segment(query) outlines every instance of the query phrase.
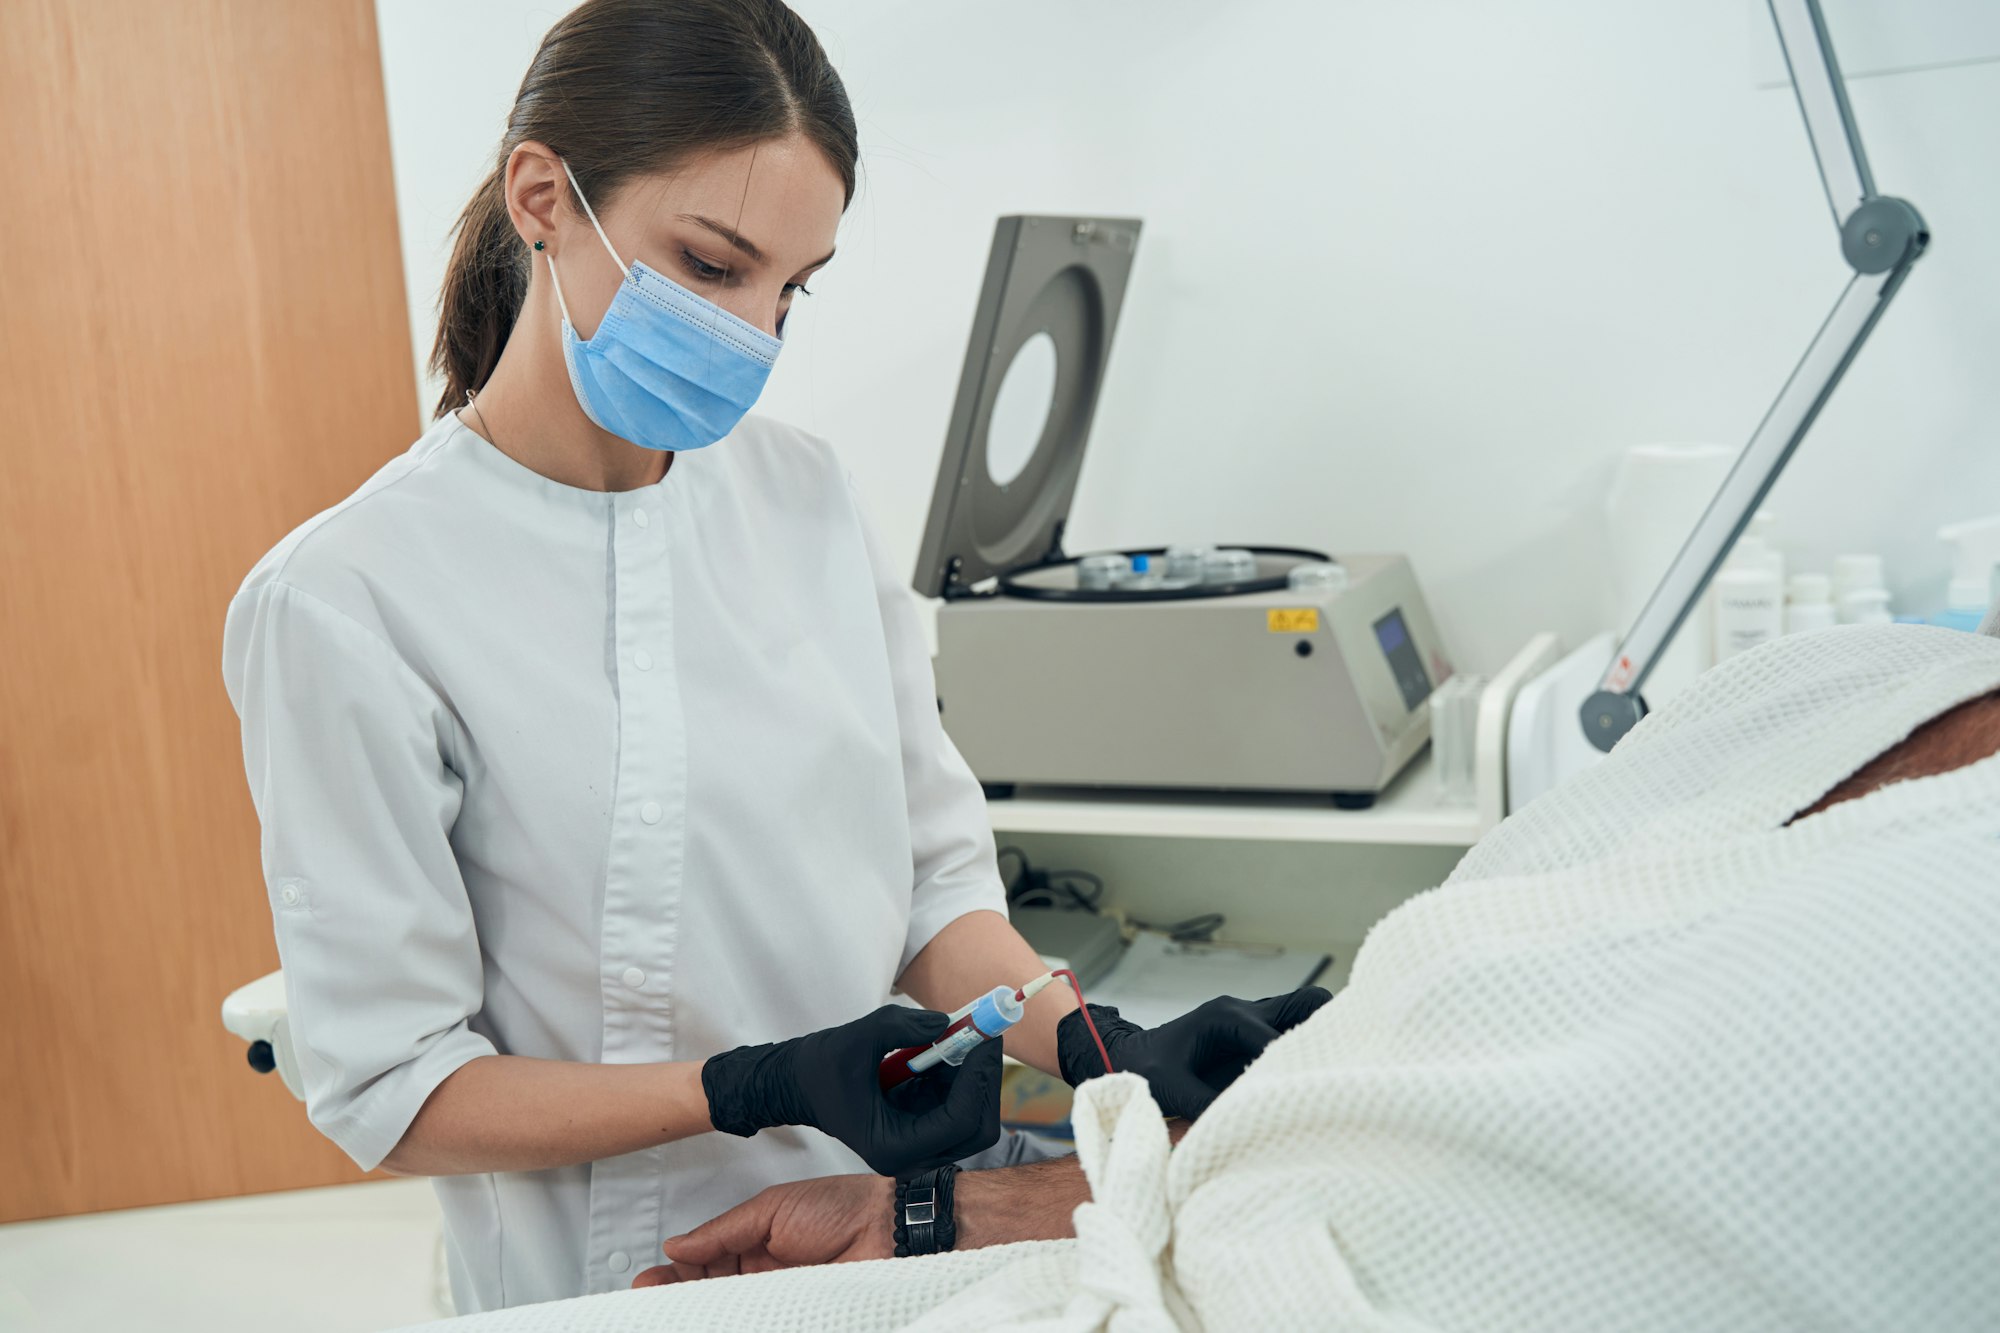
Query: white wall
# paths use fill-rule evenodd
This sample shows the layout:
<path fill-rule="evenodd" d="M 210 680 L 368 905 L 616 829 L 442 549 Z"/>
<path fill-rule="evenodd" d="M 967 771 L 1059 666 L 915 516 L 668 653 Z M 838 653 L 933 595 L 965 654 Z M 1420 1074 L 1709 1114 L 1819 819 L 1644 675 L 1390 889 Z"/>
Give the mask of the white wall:
<path fill-rule="evenodd" d="M 1020 211 L 1137 214 L 1146 226 L 1070 528 L 1072 548 L 1211 538 L 1411 553 L 1451 646 L 1470 668 L 1493 669 L 1536 628 L 1580 638 L 1608 618 L 1601 505 L 1619 450 L 1640 441 L 1745 439 L 1843 285 L 1836 238 L 1790 94 L 1754 88 L 1756 9 L 1740 0 L 1518 0 L 1505 6 L 1464 0 L 1006 0 L 800 0 L 845 76 L 862 126 L 865 183 L 840 236 L 840 257 L 801 304 L 762 409 L 833 439 L 848 461 L 899 559 L 913 562 L 995 215 Z M 1933 609 L 1947 571 L 1931 535 L 1940 524 L 2000 507 L 2000 64 L 1862 79 L 1851 91 L 1882 188 L 1918 203 L 1938 238 L 1772 499 L 1798 568 L 1850 548 L 1885 551 L 1901 609 Z M 563 7 L 540 0 L 378 0 L 416 342 L 428 346 L 447 227 L 487 165 L 515 85 L 541 32 Z"/>

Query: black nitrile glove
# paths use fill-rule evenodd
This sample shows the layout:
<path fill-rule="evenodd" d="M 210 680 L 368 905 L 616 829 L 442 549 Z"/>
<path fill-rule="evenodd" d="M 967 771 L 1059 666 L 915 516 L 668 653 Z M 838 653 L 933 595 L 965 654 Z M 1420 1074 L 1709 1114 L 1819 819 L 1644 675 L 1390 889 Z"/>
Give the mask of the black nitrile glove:
<path fill-rule="evenodd" d="M 1221 996 L 1158 1028 L 1144 1029 L 1121 1018 L 1116 1007 L 1088 1006 L 1116 1071 L 1136 1073 L 1146 1078 L 1155 1101 L 1166 1116 L 1195 1119 L 1227 1088 L 1276 1036 L 1301 1024 L 1332 997 L 1321 987 L 1307 987 L 1286 995 L 1253 1002 Z M 1064 1080 L 1073 1086 L 1107 1072 L 1079 1009 L 1066 1015 L 1058 1025 L 1058 1061 Z"/>
<path fill-rule="evenodd" d="M 747 1138 L 772 1125 L 813 1126 L 849 1146 L 878 1174 L 888 1175 L 940 1166 L 980 1152 L 999 1141 L 1000 1040 L 982 1042 L 957 1069 L 942 1064 L 885 1093 L 878 1084 L 878 1064 L 888 1052 L 935 1041 L 950 1024 L 944 1014 L 892 1004 L 847 1024 L 776 1044 L 742 1047 L 714 1056 L 703 1065 L 702 1082 L 715 1129 Z"/>

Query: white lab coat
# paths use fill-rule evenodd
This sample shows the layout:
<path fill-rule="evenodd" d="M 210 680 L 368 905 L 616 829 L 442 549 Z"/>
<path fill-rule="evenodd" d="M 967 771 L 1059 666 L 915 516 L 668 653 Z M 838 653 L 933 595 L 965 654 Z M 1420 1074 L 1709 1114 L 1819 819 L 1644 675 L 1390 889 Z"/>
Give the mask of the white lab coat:
<path fill-rule="evenodd" d="M 1004 908 L 980 787 L 940 727 L 927 652 L 910 595 L 883 559 L 831 450 L 795 429 L 752 417 L 715 448 L 679 455 L 662 483 L 615 495 L 567 487 L 518 464 L 448 416 L 346 500 L 295 530 L 257 564 L 229 608 L 223 663 L 262 827 L 263 860 L 310 1117 L 363 1168 L 381 1162 L 439 1081 L 488 1052 L 609 1064 L 701 1059 L 743 1043 L 777 1040 L 852 1019 L 879 1005 L 914 954 L 964 912 Z M 456 1300 L 465 1312 L 620 1288 L 658 1256 L 658 1243 L 778 1181 L 858 1169 L 855 1156 L 817 1131 L 781 1128 L 747 1140 L 713 1134 L 573 1169 L 439 1178 Z"/>

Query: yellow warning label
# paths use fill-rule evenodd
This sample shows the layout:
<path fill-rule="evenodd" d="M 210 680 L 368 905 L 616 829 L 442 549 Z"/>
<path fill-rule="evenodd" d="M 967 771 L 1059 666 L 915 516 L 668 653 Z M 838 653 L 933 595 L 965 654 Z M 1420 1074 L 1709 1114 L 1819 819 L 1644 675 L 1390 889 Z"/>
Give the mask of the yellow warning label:
<path fill-rule="evenodd" d="M 1316 632 L 1319 625 L 1318 610 L 1314 608 L 1282 608 L 1268 610 L 1267 615 L 1268 630 L 1272 633 L 1301 633 Z"/>

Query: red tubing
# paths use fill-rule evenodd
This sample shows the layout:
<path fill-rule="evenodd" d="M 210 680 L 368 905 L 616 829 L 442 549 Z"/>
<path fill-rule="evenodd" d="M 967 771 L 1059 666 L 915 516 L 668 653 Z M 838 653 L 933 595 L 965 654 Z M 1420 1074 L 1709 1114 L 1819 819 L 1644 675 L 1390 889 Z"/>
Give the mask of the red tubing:
<path fill-rule="evenodd" d="M 1068 969 L 1054 971 L 1054 975 L 1066 978 L 1077 998 L 1080 1012 L 1098 1050 L 1107 1074 L 1116 1072 L 1104 1044 L 1091 1016 L 1079 982 L 1074 973 Z"/>

